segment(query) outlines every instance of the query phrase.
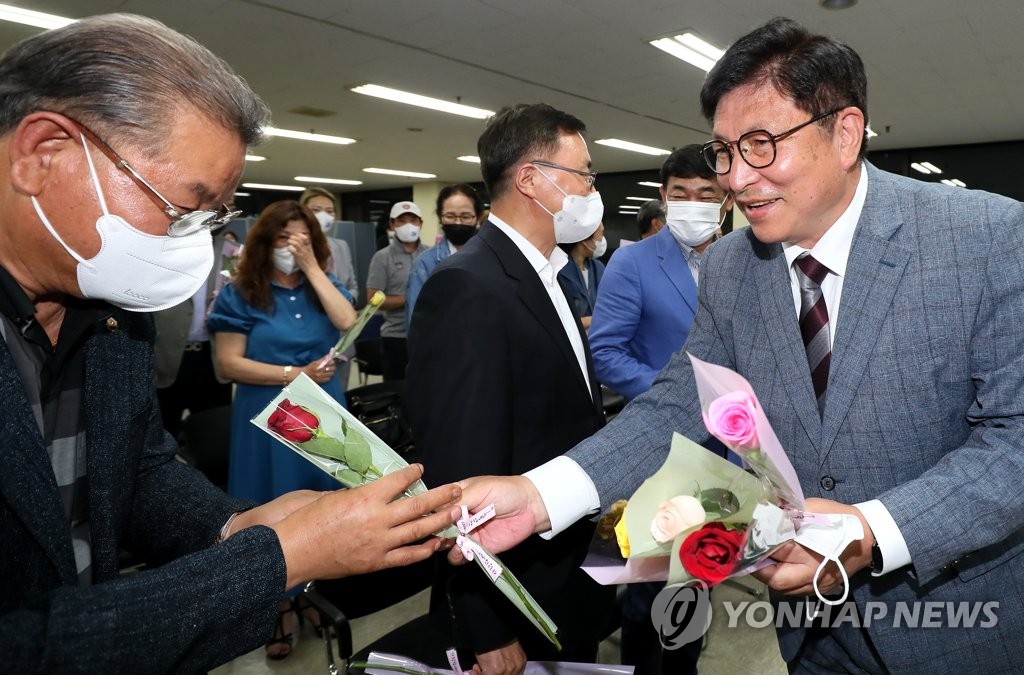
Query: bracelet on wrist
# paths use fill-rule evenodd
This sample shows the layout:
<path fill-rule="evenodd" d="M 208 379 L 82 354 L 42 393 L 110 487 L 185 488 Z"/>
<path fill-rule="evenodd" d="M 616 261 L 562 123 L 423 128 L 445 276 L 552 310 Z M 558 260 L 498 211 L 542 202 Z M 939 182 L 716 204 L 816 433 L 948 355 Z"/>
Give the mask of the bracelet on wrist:
<path fill-rule="evenodd" d="M 289 365 L 283 366 L 282 380 L 282 384 L 286 385 L 290 382 L 290 378 L 292 370 L 293 370 L 293 366 Z"/>

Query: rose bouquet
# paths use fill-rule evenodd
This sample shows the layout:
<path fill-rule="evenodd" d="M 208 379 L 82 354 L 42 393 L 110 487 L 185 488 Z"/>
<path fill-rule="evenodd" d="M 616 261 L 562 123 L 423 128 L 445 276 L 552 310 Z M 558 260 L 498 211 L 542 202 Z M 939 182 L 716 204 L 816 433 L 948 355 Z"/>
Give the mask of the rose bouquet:
<path fill-rule="evenodd" d="M 675 433 L 666 463 L 632 495 L 614 529 L 620 552 L 628 562 L 617 570 L 586 570 L 602 584 L 651 580 L 650 576 L 634 579 L 630 567 L 636 559 L 654 558 L 670 583 L 702 582 L 711 585 L 758 569 L 778 546 L 793 539 L 834 561 L 850 541 L 864 536 L 857 518 L 804 513 L 804 497 L 795 473 L 748 382 L 735 372 L 691 357 L 704 421 L 708 431 L 744 460 L 749 472 Z"/>
<path fill-rule="evenodd" d="M 305 374 L 301 374 L 250 421 L 348 488 L 356 488 L 407 466 L 407 462 Z M 465 513 L 457 526 L 451 526 L 437 535 L 456 540 L 468 559 L 475 561 L 504 595 L 557 647 L 557 627 L 536 601 L 501 561 L 470 536 L 470 532 L 489 518 L 484 511 L 472 517 Z M 404 492 L 407 498 L 428 490 L 419 479 Z"/>
<path fill-rule="evenodd" d="M 452 652 L 449 653 L 450 668 L 446 669 L 434 668 L 413 659 L 398 655 L 379 652 L 370 652 L 366 662 L 354 662 L 349 665 L 349 670 L 361 670 L 370 675 L 391 675 L 395 673 L 406 675 L 462 675 L 467 672 L 462 670 L 457 659 L 452 657 Z M 530 661 L 525 664 L 524 675 L 631 675 L 634 671 L 634 666 L 618 665 L 551 662 L 540 662 Z"/>

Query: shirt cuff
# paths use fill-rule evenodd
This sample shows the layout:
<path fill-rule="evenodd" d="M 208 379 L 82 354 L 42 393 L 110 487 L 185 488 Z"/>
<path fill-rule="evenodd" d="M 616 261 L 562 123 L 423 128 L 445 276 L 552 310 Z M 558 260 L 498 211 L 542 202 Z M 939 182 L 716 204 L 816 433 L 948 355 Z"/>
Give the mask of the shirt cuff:
<path fill-rule="evenodd" d="M 881 571 L 873 571 L 872 576 L 882 576 L 902 567 L 910 565 L 912 561 L 911 556 L 904 538 L 897 525 L 888 510 L 880 500 L 872 500 L 854 505 L 860 510 L 871 530 L 879 547 L 882 557 L 883 567 Z"/>
<path fill-rule="evenodd" d="M 536 468 L 523 474 L 527 478 L 532 482 L 538 491 L 546 509 L 551 526 L 550 530 L 539 535 L 543 538 L 550 539 L 562 532 L 579 519 L 598 511 L 600 507 L 600 499 L 595 486 L 588 474 L 571 457 L 559 456 Z"/>

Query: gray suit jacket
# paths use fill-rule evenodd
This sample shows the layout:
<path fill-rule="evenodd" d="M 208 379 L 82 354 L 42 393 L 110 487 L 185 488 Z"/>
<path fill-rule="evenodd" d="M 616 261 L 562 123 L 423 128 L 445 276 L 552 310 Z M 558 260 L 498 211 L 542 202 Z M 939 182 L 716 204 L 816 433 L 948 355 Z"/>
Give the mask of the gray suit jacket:
<path fill-rule="evenodd" d="M 1024 640 L 1024 557 L 1024 410 L 1024 205 L 1002 197 L 911 180 L 868 167 L 868 195 L 854 238 L 844 282 L 824 416 L 819 419 L 781 246 L 760 244 L 749 229 L 733 233 L 710 249 L 702 273 L 696 322 L 683 351 L 736 370 L 749 380 L 800 477 L 804 493 L 850 504 L 877 498 L 885 504 L 906 540 L 914 564 L 876 579 L 865 570 L 852 578 L 852 595 L 862 610 L 867 601 L 887 601 L 890 618 L 896 601 L 999 601 L 998 625 L 987 629 L 895 629 L 891 621 L 872 623 L 867 633 L 891 672 L 967 672 L 984 663 L 988 672 L 1015 669 Z M 592 476 L 604 505 L 627 496 L 663 462 L 672 430 L 700 442 L 707 439 L 689 360 L 677 352 L 648 393 L 635 400 L 606 430 L 568 453 Z M 783 656 L 790 660 L 801 646 L 804 630 L 779 630 Z M 857 642 L 848 624 L 832 632 L 842 642 Z"/>
<path fill-rule="evenodd" d="M 246 506 L 213 487 L 200 473 L 174 459 L 175 446 L 162 427 L 153 388 L 152 322 L 148 316 L 111 309 L 111 322 L 86 341 L 82 412 L 85 416 L 93 586 L 79 587 L 68 522 L 43 440 L 5 342 L 0 338 L 0 478 L 0 644 L 4 673 L 134 673 L 201 672 L 258 646 L 269 637 L 285 584 L 285 564 L 277 537 L 269 527 L 248 528 L 220 544 L 213 544 L 229 514 Z M 159 567 L 120 578 L 117 570 L 122 548 Z"/>

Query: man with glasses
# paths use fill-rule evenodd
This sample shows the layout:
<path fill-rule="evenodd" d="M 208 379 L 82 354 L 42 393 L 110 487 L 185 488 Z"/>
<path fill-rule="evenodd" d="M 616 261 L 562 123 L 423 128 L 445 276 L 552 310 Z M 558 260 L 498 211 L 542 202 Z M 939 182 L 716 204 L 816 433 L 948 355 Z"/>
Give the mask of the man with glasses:
<path fill-rule="evenodd" d="M 18 43 L 0 58 L 0 150 L 0 362 L 0 542 L 0 646 L 6 670 L 14 672 L 201 672 L 258 646 L 269 638 L 284 591 L 312 579 L 348 575 L 427 558 L 440 544 L 435 540 L 409 546 L 452 520 L 445 506 L 458 491 L 450 486 L 413 500 L 389 501 L 420 474 L 415 467 L 358 491 L 292 493 L 260 507 L 226 497 L 195 470 L 174 460 L 176 446 L 163 429 L 153 387 L 153 312 L 191 298 L 213 265 L 211 232 L 233 215 L 226 208 L 242 171 L 246 145 L 257 141 L 268 116 L 266 107 L 220 58 L 156 21 L 127 15 L 89 17 Z M 125 549 L 153 568 L 120 577 L 119 554 Z"/>
<path fill-rule="evenodd" d="M 782 654 L 793 672 L 947 673 L 1019 671 L 1024 627 L 1024 514 L 1020 476 L 1024 463 L 1024 330 L 1024 206 L 1004 197 L 908 179 L 878 170 L 865 161 L 866 81 L 862 60 L 850 47 L 778 18 L 733 43 L 709 74 L 701 92 L 702 110 L 714 127 L 703 153 L 750 222 L 750 228 L 727 236 L 708 251 L 699 286 L 699 308 L 685 352 L 734 369 L 749 380 L 800 478 L 810 512 L 855 514 L 866 535 L 846 548 L 840 558 L 849 578 L 850 603 L 807 628 L 784 621 L 778 630 Z M 526 478 L 483 479 L 466 487 L 464 500 L 470 508 L 495 501 L 504 515 L 478 531 L 483 543 L 496 551 L 528 532 L 563 529 L 565 524 L 627 495 L 662 463 L 673 429 L 699 442 L 707 439 L 690 364 L 683 352 L 676 355 L 648 393 L 638 398 L 604 431 Z M 776 563 L 756 573 L 794 617 L 802 611 L 823 557 L 790 541 L 772 555 Z M 840 591 L 841 575 L 832 563 L 816 578 L 823 593 Z M 957 619 L 956 611 L 979 612 L 984 602 L 993 616 L 984 624 Z M 926 611 L 942 608 L 926 622 L 896 621 L 895 615 Z"/>
<path fill-rule="evenodd" d="M 415 304 L 409 339 L 408 402 L 417 449 L 422 452 L 429 485 L 486 473 L 516 474 L 559 455 L 603 426 L 601 398 L 582 327 L 556 277 L 568 256 L 555 244 L 586 239 L 598 228 L 603 212 L 580 119 L 546 105 L 519 105 L 497 112 L 477 142 L 483 178 L 492 200 L 490 217 L 460 251 L 439 264 L 425 284 Z M 526 660 L 594 661 L 599 638 L 596 629 L 612 597 L 579 569 L 594 529 L 583 521 L 552 542 L 534 538 L 504 555 L 503 560 L 557 623 L 563 651 L 558 653 L 476 569 L 451 570 L 445 563 L 434 589 L 441 601 L 439 620 L 446 620 L 450 603 L 457 646 L 474 654 L 484 673 L 520 673 Z"/>

